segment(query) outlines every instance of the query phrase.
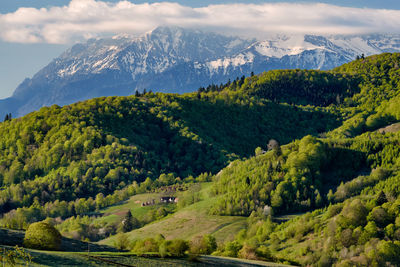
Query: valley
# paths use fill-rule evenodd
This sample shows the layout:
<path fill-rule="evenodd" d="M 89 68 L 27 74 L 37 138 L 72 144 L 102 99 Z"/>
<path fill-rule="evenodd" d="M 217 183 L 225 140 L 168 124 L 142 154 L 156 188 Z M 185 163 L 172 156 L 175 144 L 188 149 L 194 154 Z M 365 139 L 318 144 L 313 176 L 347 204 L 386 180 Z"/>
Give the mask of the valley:
<path fill-rule="evenodd" d="M 330 70 L 273 70 L 235 79 L 224 84 L 202 87 L 193 93 L 177 94 L 154 92 L 140 92 L 127 96 L 100 97 L 64 106 L 51 105 L 18 118 L 12 118 L 0 123 L 0 191 L 1 227 L 28 232 L 30 226 L 41 221 L 56 229 L 65 238 L 93 246 L 103 246 L 120 252 L 98 252 L 99 257 L 116 257 L 123 263 L 136 265 L 135 260 L 148 260 L 131 256 L 157 255 L 165 265 L 175 260 L 203 258 L 213 261 L 223 257 L 244 259 L 240 264 L 260 264 L 244 260 L 266 261 L 266 266 L 282 265 L 341 266 L 395 266 L 399 264 L 400 240 L 400 130 L 400 53 L 384 53 L 355 60 Z M 54 252 L 29 250 L 35 264 L 46 264 L 45 257 L 65 258 L 85 264 L 84 250 L 75 251 L 61 247 L 63 251 Z M 18 241 L 8 246 L 21 245 L 21 236 Z"/>

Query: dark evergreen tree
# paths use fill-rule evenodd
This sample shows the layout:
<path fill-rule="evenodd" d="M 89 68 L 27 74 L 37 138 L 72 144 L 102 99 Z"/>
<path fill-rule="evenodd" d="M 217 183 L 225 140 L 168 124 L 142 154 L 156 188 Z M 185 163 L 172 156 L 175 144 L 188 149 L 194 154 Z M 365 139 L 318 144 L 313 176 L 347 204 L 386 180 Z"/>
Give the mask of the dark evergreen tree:
<path fill-rule="evenodd" d="M 380 192 L 377 199 L 377 205 L 379 205 L 380 206 L 388 201 L 385 193 L 383 192 L 385 191 L 380 191 Z"/>
<path fill-rule="evenodd" d="M 122 222 L 122 232 L 126 233 L 127 232 L 132 231 L 134 228 L 134 223 L 132 214 L 130 210 L 126 213 L 126 214 Z"/>

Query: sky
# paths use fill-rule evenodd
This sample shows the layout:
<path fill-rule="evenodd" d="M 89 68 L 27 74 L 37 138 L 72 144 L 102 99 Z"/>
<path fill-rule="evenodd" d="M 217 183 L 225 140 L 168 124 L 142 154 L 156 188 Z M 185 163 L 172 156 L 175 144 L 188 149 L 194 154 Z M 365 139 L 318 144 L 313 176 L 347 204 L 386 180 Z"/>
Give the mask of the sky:
<path fill-rule="evenodd" d="M 30 77 L 73 44 L 94 37 L 128 33 L 139 35 L 156 27 L 168 25 L 202 29 L 233 35 L 262 38 L 270 33 L 356 34 L 381 32 L 400 33 L 400 0 L 364 0 L 302 1 L 288 0 L 284 1 L 274 0 L 267 1 L 255 0 L 222 0 L 206 1 L 194 0 L 165 2 L 161 1 L 117 0 L 0 0 L 0 99 L 10 96 L 15 89 L 26 77 Z"/>

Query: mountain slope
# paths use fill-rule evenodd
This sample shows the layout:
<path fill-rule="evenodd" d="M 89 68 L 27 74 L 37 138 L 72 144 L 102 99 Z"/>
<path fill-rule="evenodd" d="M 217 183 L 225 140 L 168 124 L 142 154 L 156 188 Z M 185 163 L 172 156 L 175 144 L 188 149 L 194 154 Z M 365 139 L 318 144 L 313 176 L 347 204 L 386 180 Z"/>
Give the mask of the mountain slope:
<path fill-rule="evenodd" d="M 190 175 L 196 176 L 205 172 L 215 173 L 233 159 L 247 156 L 253 152 L 255 147 L 265 144 L 273 137 L 284 143 L 307 134 L 318 134 L 337 127 L 341 123 L 336 114 L 322 108 L 315 110 L 305 107 L 298 107 L 280 104 L 261 99 L 253 99 L 240 92 L 229 94 L 214 92 L 181 95 L 147 93 L 139 96 L 98 98 L 63 107 L 54 106 L 42 109 L 17 119 L 0 123 L 0 148 L 0 180 L 3 188 L 0 192 L 0 207 L 3 213 L 19 207 L 29 207 L 35 210 L 41 205 L 48 205 L 47 211 L 39 212 L 32 216 L 27 213 L 21 217 L 31 221 L 51 214 L 63 217 L 85 213 L 96 208 L 94 198 L 100 194 L 109 199 L 105 203 L 116 203 L 131 193 L 148 190 L 151 183 L 163 174 L 172 173 L 174 178 L 184 178 Z M 16 222 L 10 221 L 12 227 L 24 227 L 24 220 Z M 284 121 L 274 121 L 275 115 L 287 119 Z M 74 202 L 82 198 L 83 203 Z M 138 187 L 138 183 L 144 184 Z"/>
<path fill-rule="evenodd" d="M 400 37 L 393 35 L 346 36 L 330 36 L 296 35 L 290 36 L 280 35 L 272 36 L 266 41 L 245 40 L 237 37 L 228 37 L 216 34 L 178 28 L 161 27 L 139 37 L 123 35 L 110 38 L 91 40 L 84 44 L 77 44 L 54 60 L 30 79 L 23 80 L 10 99 L 0 100 L 0 112 L 11 113 L 16 117 L 26 114 L 43 106 L 50 106 L 54 104 L 63 105 L 99 96 L 126 95 L 132 94 L 137 90 L 141 91 L 145 89 L 154 91 L 179 93 L 189 92 L 212 83 L 217 84 L 254 72 L 258 73 L 266 70 L 294 68 L 313 69 L 330 69 L 352 60 L 358 55 L 363 54 L 367 55 L 388 52 L 399 51 Z"/>
<path fill-rule="evenodd" d="M 235 254 L 239 257 L 264 257 L 268 255 L 276 260 L 285 260 L 296 264 L 310 266 L 398 266 L 400 262 L 400 226 L 399 221 L 400 183 L 400 133 L 394 129 L 390 131 L 382 131 L 388 125 L 393 126 L 392 122 L 400 122 L 399 54 L 383 54 L 354 61 L 338 68 L 333 71 L 351 74 L 361 77 L 360 91 L 344 101 L 344 106 L 353 111 L 352 115 L 338 128 L 319 139 L 308 136 L 280 148 L 244 161 L 237 161 L 219 173 L 215 178 L 215 194 L 221 198 L 211 210 L 215 214 L 236 215 L 240 214 L 249 215 L 246 230 L 237 235 L 235 240 L 220 247 L 218 255 Z M 286 212 L 298 212 L 302 210 L 310 210 L 305 214 L 301 214 L 283 224 L 274 223 L 268 215 Z M 232 250 L 235 245 L 241 249 Z"/>

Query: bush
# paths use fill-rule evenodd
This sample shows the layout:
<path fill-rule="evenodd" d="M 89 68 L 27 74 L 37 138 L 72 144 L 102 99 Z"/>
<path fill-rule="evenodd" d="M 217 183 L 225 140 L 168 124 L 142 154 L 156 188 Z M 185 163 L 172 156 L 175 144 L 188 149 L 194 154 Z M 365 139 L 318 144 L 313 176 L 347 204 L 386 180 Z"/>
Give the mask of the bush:
<path fill-rule="evenodd" d="M 226 243 L 223 255 L 225 256 L 232 257 L 237 257 L 239 251 L 242 247 L 237 241 L 234 241 Z"/>
<path fill-rule="evenodd" d="M 193 254 L 208 254 L 206 255 L 213 253 L 217 248 L 216 238 L 210 235 L 205 235 L 203 236 L 197 236 L 193 238 L 190 244 L 190 252 Z"/>
<path fill-rule="evenodd" d="M 350 226 L 352 226 L 356 227 L 360 225 L 364 225 L 366 222 L 366 218 L 368 214 L 368 210 L 365 206 L 359 199 L 356 199 L 346 204 L 343 209 L 341 213 L 342 217 L 340 221 L 342 227 L 346 228 Z"/>
<path fill-rule="evenodd" d="M 369 214 L 367 218 L 368 218 L 368 221 L 374 221 L 378 227 L 384 228 L 384 227 L 390 223 L 391 219 L 389 215 L 386 211 L 386 210 L 381 207 L 375 207 Z"/>
<path fill-rule="evenodd" d="M 24 244 L 26 247 L 31 248 L 45 250 L 59 250 L 61 245 L 61 240 L 62 236 L 61 235 L 56 228 L 54 228 L 51 224 L 44 222 L 38 222 L 30 225 L 25 233 Z"/>
<path fill-rule="evenodd" d="M 159 250 L 160 242 L 163 242 L 163 240 L 156 240 L 153 238 L 147 238 L 143 240 L 136 240 L 132 246 L 132 251 L 139 254 L 147 253 L 152 252 L 158 252 Z"/>
<path fill-rule="evenodd" d="M 256 254 L 256 248 L 248 244 L 245 244 L 238 252 L 238 257 L 241 258 L 253 260 L 257 260 L 258 258 Z"/>
<path fill-rule="evenodd" d="M 115 246 L 120 250 L 128 250 L 130 245 L 130 242 L 127 235 L 128 234 L 120 233 L 116 235 Z"/>
<path fill-rule="evenodd" d="M 171 240 L 168 246 L 168 252 L 169 252 L 171 256 L 177 257 L 181 257 L 185 256 L 185 253 L 189 248 L 188 242 L 180 239 L 173 239 L 175 240 Z"/>
<path fill-rule="evenodd" d="M 168 256 L 173 257 L 184 257 L 186 252 L 189 248 L 189 246 L 188 242 L 180 239 L 175 239 L 173 240 L 166 240 L 162 242 L 159 246 L 158 252 L 159 252 L 161 257 L 163 257 L 163 258 Z"/>

